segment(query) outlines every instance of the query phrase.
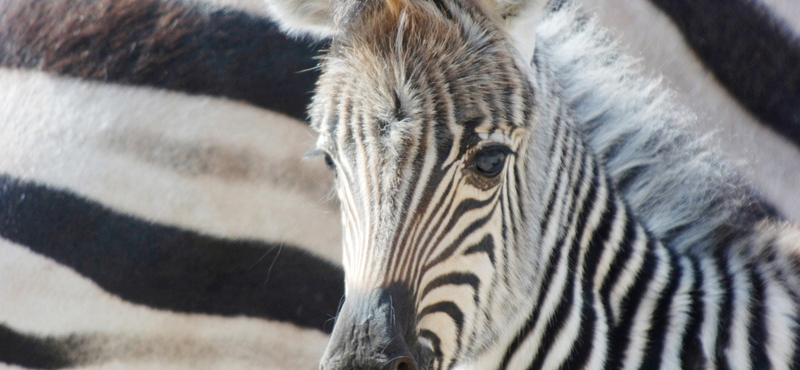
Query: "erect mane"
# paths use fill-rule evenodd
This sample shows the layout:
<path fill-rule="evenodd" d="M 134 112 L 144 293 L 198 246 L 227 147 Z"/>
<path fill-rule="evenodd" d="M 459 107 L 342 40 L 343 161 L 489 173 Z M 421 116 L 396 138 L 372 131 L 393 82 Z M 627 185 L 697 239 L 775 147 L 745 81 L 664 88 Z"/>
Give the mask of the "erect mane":
<path fill-rule="evenodd" d="M 723 240 L 752 231 L 759 220 L 778 216 L 777 211 L 742 179 L 732 165 L 708 148 L 708 141 L 701 137 L 692 137 L 686 130 L 695 117 L 684 108 L 675 103 L 671 91 L 665 89 L 658 80 L 641 77 L 638 61 L 619 53 L 609 35 L 592 19 L 584 19 L 577 8 L 566 6 L 546 16 L 539 26 L 536 58 L 554 69 L 554 75 L 560 84 L 562 97 L 570 107 L 590 146 L 604 161 L 609 174 L 617 188 L 648 228 L 667 243 L 681 250 L 692 248 L 696 251 L 707 249 Z"/>

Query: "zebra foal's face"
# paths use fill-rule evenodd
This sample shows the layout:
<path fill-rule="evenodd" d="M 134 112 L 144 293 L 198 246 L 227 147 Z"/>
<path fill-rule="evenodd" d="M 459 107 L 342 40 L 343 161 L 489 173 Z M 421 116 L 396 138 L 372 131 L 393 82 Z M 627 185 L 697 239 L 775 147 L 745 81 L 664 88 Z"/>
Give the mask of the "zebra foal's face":
<path fill-rule="evenodd" d="M 289 30 L 333 36 L 330 51 L 321 64 L 322 74 L 310 111 L 313 126 L 319 133 L 318 150 L 336 176 L 344 229 L 343 261 L 346 274 L 346 296 L 321 368 L 326 369 L 382 369 L 449 368 L 473 362 L 507 331 L 526 292 L 525 275 L 531 268 L 514 265 L 530 259 L 519 246 L 531 243 L 523 233 L 533 199 L 523 197 L 535 185 L 527 178 L 536 141 L 531 123 L 536 121 L 536 106 L 526 61 L 531 57 L 513 46 L 505 29 L 520 26 L 511 21 L 524 14 L 531 17 L 543 6 L 535 0 L 503 2 L 491 0 L 379 0 L 330 2 L 326 0 L 270 0 L 271 7 Z"/>
<path fill-rule="evenodd" d="M 525 216 L 520 197 L 526 190 L 524 162 L 534 105 L 526 70 L 506 38 L 475 5 L 443 1 L 435 3 L 412 4 L 403 2 L 368 5 L 333 41 L 311 110 L 313 127 L 319 132 L 318 149 L 336 177 L 344 227 L 344 261 L 347 295 L 328 349 L 324 368 L 391 369 L 445 367 L 486 347 L 498 330 L 487 319 L 510 304 L 517 292 L 508 287 L 519 278 L 509 273 Z"/>

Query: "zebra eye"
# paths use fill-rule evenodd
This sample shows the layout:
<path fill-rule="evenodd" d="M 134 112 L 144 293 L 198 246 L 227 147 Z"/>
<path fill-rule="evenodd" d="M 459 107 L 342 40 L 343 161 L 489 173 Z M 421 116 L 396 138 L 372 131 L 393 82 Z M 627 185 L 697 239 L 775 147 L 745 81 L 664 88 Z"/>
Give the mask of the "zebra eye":
<path fill-rule="evenodd" d="M 484 150 L 477 155 L 474 160 L 476 170 L 483 175 L 489 177 L 495 177 L 502 171 L 507 153 L 504 149 L 497 147 L 491 147 Z"/>
<path fill-rule="evenodd" d="M 333 159 L 330 155 L 326 154 L 325 155 L 324 160 L 327 167 L 331 172 L 335 174 L 336 172 L 336 167 L 335 163 Z"/>

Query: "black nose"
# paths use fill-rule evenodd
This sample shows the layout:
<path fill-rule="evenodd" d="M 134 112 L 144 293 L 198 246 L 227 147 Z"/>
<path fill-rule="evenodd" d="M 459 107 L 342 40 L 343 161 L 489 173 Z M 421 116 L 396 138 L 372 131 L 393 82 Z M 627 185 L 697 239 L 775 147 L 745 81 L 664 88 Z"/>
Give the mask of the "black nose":
<path fill-rule="evenodd" d="M 417 366 L 415 362 L 411 357 L 404 356 L 395 359 L 385 366 L 382 370 L 418 370 Z"/>
<path fill-rule="evenodd" d="M 339 314 L 325 354 L 321 362 L 320 370 L 344 370 L 348 369 L 365 370 L 418 370 L 419 365 L 412 357 L 412 351 L 408 344 L 415 342 L 412 320 L 413 310 L 400 302 L 413 302 L 395 290 L 382 289 L 364 294 L 349 294 Z"/>

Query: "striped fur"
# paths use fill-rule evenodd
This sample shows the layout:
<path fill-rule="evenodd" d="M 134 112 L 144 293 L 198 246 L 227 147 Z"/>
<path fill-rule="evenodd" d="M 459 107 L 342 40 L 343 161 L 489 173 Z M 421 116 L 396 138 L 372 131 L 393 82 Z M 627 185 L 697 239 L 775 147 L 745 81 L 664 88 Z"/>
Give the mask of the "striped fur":
<path fill-rule="evenodd" d="M 669 125 L 684 119 L 656 88 L 629 73 L 630 62 L 611 51 L 601 31 L 566 4 L 546 15 L 536 32 L 539 39 L 531 67 L 527 66 L 527 48 L 514 45 L 504 5 L 449 1 L 422 2 L 390 0 L 339 5 L 332 17 L 338 24 L 311 109 L 312 125 L 320 134 L 317 146 L 336 175 L 344 222 L 344 261 L 347 295 L 322 364 L 323 369 L 368 368 L 408 369 L 567 368 L 734 368 L 793 367 L 797 365 L 798 264 L 796 230 L 769 218 L 775 214 L 742 186 L 726 165 L 702 158 L 708 152 Z M 585 141 L 582 127 L 592 133 L 595 124 L 622 117 L 642 115 L 602 131 Z M 634 126 L 653 117 L 664 123 L 662 130 L 639 134 Z M 709 223 L 681 223 L 695 212 L 710 212 Z M 535 17 L 535 5 L 517 3 L 521 16 Z M 606 77 L 622 92 L 592 88 Z M 501 161 L 501 172 L 483 170 L 481 161 Z M 653 105 L 666 109 L 657 113 L 647 112 Z M 617 191 L 632 199 L 633 210 Z M 675 183 L 688 178 L 699 182 Z"/>
<path fill-rule="evenodd" d="M 311 143 L 306 125 L 238 103 L 152 90 L 91 83 L 30 72 L 0 70 L 8 89 L 0 93 L 0 107 L 31 107 L 4 120 L 2 142 L 0 189 L 3 278 L 2 300 L 15 303 L 0 308 L 1 321 L 13 332 L 66 344 L 69 338 L 81 339 L 55 353 L 69 366 L 169 367 L 190 368 L 199 362 L 233 368 L 311 368 L 317 364 L 343 289 L 337 244 L 339 219 L 331 204 L 324 203 L 329 188 L 313 186 L 316 181 L 330 182 L 325 169 L 299 160 Z M 19 358 L 2 356 L 2 360 L 37 368 L 46 366 L 14 362 Z M 162 343 L 162 352 L 153 352 L 151 343 Z M 292 151 L 281 147 L 293 142 Z"/>
<path fill-rule="evenodd" d="M 262 284 L 266 274 L 269 289 L 281 288 L 281 276 L 296 279 L 314 289 L 334 293 L 327 279 L 293 263 L 315 263 L 315 257 L 294 253 L 292 245 L 271 243 L 277 239 L 304 246 L 337 260 L 336 223 L 327 220 L 327 205 L 295 213 L 298 204 L 314 205 L 328 189 L 327 178 L 316 170 L 293 174 L 293 169 L 306 164 L 295 161 L 309 140 L 297 123 L 282 125 L 283 118 L 244 105 L 198 96 L 188 96 L 149 89 L 121 88 L 116 83 L 152 86 L 191 93 L 230 97 L 277 110 L 302 119 L 310 73 L 280 75 L 260 62 L 253 46 L 296 53 L 284 60 L 299 70 L 315 65 L 305 47 L 281 38 L 260 18 L 230 10 L 142 1 L 120 2 L 121 12 L 108 11 L 93 24 L 92 47 L 101 47 L 115 36 L 120 44 L 155 37 L 167 53 L 137 60 L 138 65 L 167 74 L 131 74 L 125 58 L 87 58 L 65 63 L 69 54 L 50 54 L 48 64 L 4 64 L 101 81 L 96 84 L 46 74 L 3 71 L 5 108 L 1 110 L 4 135 L 11 144 L 4 146 L 2 168 L 33 182 L 3 177 L 3 216 L 2 230 L 5 238 L 18 238 L 8 232 L 27 233 L 26 239 L 50 228 L 30 206 L 31 194 L 51 193 L 54 198 L 91 206 L 86 210 L 120 217 L 117 211 L 134 215 L 145 235 L 191 241 L 190 245 L 172 244 L 156 253 L 174 258 L 172 265 L 153 266 L 176 284 L 169 289 L 186 289 L 179 284 L 195 282 L 217 284 L 234 297 L 253 297 L 246 287 Z M 208 301 L 188 315 L 178 304 L 189 304 L 180 290 L 166 294 L 172 301 L 156 302 L 161 290 L 141 289 L 138 297 L 125 290 L 143 283 L 138 279 L 114 286 L 109 273 L 128 273 L 146 265 L 115 264 L 69 236 L 87 239 L 83 234 L 63 234 L 39 244 L 23 238 L 24 245 L 4 241 L 0 252 L 6 289 L 0 293 L 1 300 L 15 304 L 3 305 L 0 330 L 0 361 L 35 368 L 79 367 L 84 368 L 314 368 L 326 335 L 269 320 L 289 307 L 279 303 L 276 310 L 255 300 L 238 307 L 212 289 L 195 296 Z M 700 235 L 723 225 L 742 208 L 760 218 L 763 203 L 736 184 L 725 197 L 708 199 L 709 209 L 725 211 L 716 218 L 705 218 L 701 212 L 677 213 L 696 221 L 685 235 Z M 193 257 L 180 254 L 200 242 L 211 247 L 207 251 L 238 258 L 250 267 L 245 282 L 215 276 L 216 281 L 188 266 L 207 255 Z M 51 43 L 35 43 L 20 37 L 28 29 L 47 31 L 49 27 L 31 27 L 30 17 L 19 23 L 2 21 L 0 31 L 4 56 L 40 52 Z M 156 20 L 168 18 L 190 26 L 171 39 L 168 33 L 103 32 L 106 18 L 122 24 L 167 25 Z M 732 175 L 708 156 L 704 166 L 671 172 L 692 182 L 724 182 Z M 81 1 L 41 18 L 57 17 L 69 31 L 68 13 L 98 9 L 102 2 Z M 602 120 L 585 134 L 599 142 L 595 150 L 603 151 L 607 135 L 600 135 L 613 126 Z M 216 122 L 270 122 L 237 127 L 238 134 L 212 129 Z M 675 232 L 673 239 L 680 240 L 684 229 L 655 217 L 661 229 Z M 195 49 L 174 47 L 185 37 L 209 41 Z M 60 7 L 60 2 L 36 2 L 31 14 Z M 81 72 L 109 66 L 122 74 L 88 75 Z M 40 39 L 51 40 L 87 36 L 66 32 Z M 232 268 L 228 262 L 215 259 L 205 269 Z M 179 227 L 178 234 L 156 234 L 165 224 Z M 26 203 L 5 203 L 20 191 L 27 195 Z M 662 204 L 684 204 L 667 193 L 659 197 Z M 651 156 L 667 167 L 674 166 L 674 157 Z M 304 222 L 287 222 L 273 217 L 291 214 Z M 314 295 L 304 290 L 297 297 L 301 305 Z M 253 137 L 275 137 L 274 143 L 259 144 Z M 223 74 L 210 76 L 202 69 L 211 65 Z M 235 5 L 259 12 L 254 5 L 242 0 Z M 641 192 L 639 207 L 647 209 L 647 192 Z M 251 317 L 226 318 L 231 309 Z M 100 265 L 80 260 L 88 255 L 97 256 Z M 619 167 L 637 159 L 620 155 Z M 58 117 L 72 117 L 74 124 L 57 123 Z M 714 199 L 734 199 L 729 203 L 710 206 Z M 614 78 L 607 76 L 609 90 L 618 89 Z M 302 326 L 306 316 L 287 319 Z M 24 7 L 22 2 L 7 2 L 3 6 Z M 55 107 L 46 114 L 35 114 L 43 107 Z M 680 154 L 683 142 L 668 149 Z M 620 64 L 607 68 L 624 74 Z M 296 293 L 297 285 L 288 284 L 289 294 Z M 633 149 L 643 141 L 631 140 L 628 144 Z M 7 132 L 24 133 L 22 141 Z M 645 117 L 639 111 L 623 117 Z M 240 237 L 267 242 L 241 242 Z M 88 122 L 104 127 L 96 132 Z M 653 138 L 663 138 L 658 127 Z M 97 247 L 109 244 L 98 238 Z M 123 126 L 132 130 L 108 130 Z M 204 127 L 192 135 L 192 127 Z M 281 93 L 270 95 L 278 85 Z M 76 248 L 61 248 L 59 242 Z M 142 252 L 148 249 L 130 244 Z M 176 59 L 165 55 L 185 55 Z M 653 120 L 669 120 L 657 115 Z"/>
<path fill-rule="evenodd" d="M 331 177 L 323 167 L 300 159 L 314 144 L 308 125 L 288 116 L 303 117 L 315 73 L 298 73 L 315 65 L 313 48 L 282 37 L 272 22 L 252 14 L 172 1 L 13 1 L 0 3 L 0 82 L 0 242 L 0 302 L 0 366 L 31 368 L 149 368 L 306 369 L 316 367 L 343 292 L 339 247 L 339 218 L 328 199 Z M 142 54 L 108 45 L 138 45 Z M 299 89 L 286 92 L 281 86 L 292 83 Z M 133 32 L 126 25 L 138 25 L 141 32 Z M 117 73 L 101 75 L 105 67 Z"/>
<path fill-rule="evenodd" d="M 0 48 L 3 54 L 0 58 L 0 66 L 10 68 L 29 68 L 57 74 L 113 83 L 150 86 L 196 94 L 227 97 L 282 112 L 298 119 L 305 119 L 305 106 L 317 75 L 312 58 L 321 47 L 295 43 L 281 35 L 272 23 L 245 12 L 209 6 L 191 6 L 181 1 L 155 0 L 83 0 L 79 1 L 11 1 L 0 3 Z M 293 89 L 275 89 L 292 85 Z"/>

